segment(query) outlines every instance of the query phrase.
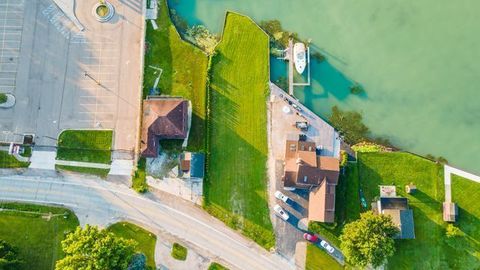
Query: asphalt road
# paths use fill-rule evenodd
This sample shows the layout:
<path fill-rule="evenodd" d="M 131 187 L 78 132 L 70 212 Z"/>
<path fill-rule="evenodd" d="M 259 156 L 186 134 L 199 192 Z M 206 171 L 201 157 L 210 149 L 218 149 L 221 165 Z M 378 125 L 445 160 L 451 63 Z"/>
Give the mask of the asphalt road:
<path fill-rule="evenodd" d="M 92 180 L 71 176 L 62 178 L 56 177 L 15 175 L 17 176 L 0 176 L 0 200 L 63 205 L 75 211 L 82 225 L 87 223 L 103 226 L 122 220 L 132 221 L 149 229 L 153 232 L 160 231 L 170 233 L 226 262 L 233 268 L 244 269 L 293 269 L 294 265 L 276 254 L 269 253 L 251 241 L 245 238 L 195 207 L 188 208 L 188 213 L 185 207 L 180 211 L 168 205 L 157 198 L 148 198 L 137 194 L 126 186 L 100 180 Z"/>

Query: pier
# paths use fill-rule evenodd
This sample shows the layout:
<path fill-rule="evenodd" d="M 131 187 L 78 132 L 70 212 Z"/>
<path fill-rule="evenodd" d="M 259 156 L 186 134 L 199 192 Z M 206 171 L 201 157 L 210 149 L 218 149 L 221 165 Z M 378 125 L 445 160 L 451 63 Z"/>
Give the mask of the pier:
<path fill-rule="evenodd" d="M 295 72 L 294 63 L 294 55 L 293 48 L 294 46 L 293 39 L 289 39 L 288 46 L 286 50 L 285 48 L 283 59 L 287 61 L 288 61 L 288 92 L 290 96 L 294 96 L 294 86 L 308 86 L 311 84 L 310 69 L 310 50 L 309 46 L 305 47 L 307 48 L 306 56 L 307 60 L 306 59 L 307 65 L 307 82 L 305 83 L 295 83 L 294 80 L 294 70 Z"/>

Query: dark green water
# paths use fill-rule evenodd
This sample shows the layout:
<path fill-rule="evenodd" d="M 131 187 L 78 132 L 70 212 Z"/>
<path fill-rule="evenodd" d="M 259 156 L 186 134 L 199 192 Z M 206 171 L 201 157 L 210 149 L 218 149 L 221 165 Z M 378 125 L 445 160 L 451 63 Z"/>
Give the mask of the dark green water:
<path fill-rule="evenodd" d="M 297 33 L 304 39 L 311 38 L 316 48 L 328 56 L 328 62 L 312 64 L 312 87 L 296 90 L 295 95 L 310 108 L 323 117 L 328 115 L 332 106 L 337 105 L 346 110 L 361 111 L 374 136 L 386 137 L 402 149 L 421 154 L 431 154 L 445 157 L 455 166 L 475 172 L 480 172 L 480 18 L 480 1 L 465 1 L 427 0 L 419 1 L 397 0 L 386 1 L 370 0 L 356 1 L 296 0 L 178 0 L 170 1 L 170 5 L 191 24 L 203 24 L 213 31 L 220 32 L 226 10 L 233 10 L 250 16 L 255 20 L 280 19 L 284 28 Z M 272 59 L 272 79 L 285 73 L 285 66 L 279 61 Z M 366 93 L 362 96 L 350 95 L 349 86 L 355 81 L 364 86 Z"/>

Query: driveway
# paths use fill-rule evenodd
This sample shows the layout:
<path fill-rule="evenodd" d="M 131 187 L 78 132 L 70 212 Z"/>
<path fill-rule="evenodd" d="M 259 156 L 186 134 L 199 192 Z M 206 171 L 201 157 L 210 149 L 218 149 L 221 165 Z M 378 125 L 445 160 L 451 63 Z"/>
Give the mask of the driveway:
<path fill-rule="evenodd" d="M 271 254 L 250 240 L 243 237 L 197 207 L 174 203 L 174 207 L 170 206 L 167 199 L 151 195 L 143 196 L 139 195 L 126 186 L 100 180 L 88 179 L 84 177 L 67 176 L 62 178 L 58 177 L 41 176 L 37 174 L 33 176 L 22 175 L 8 176 L 0 176 L 0 200 L 7 201 L 17 201 L 33 203 L 55 204 L 65 206 L 75 211 L 82 225 L 89 224 L 104 226 L 122 220 L 132 221 L 149 229 L 154 233 L 161 232 L 166 232 L 201 250 L 210 257 L 217 257 L 229 267 L 235 269 L 293 269 L 294 265 L 288 262 L 277 254 Z"/>

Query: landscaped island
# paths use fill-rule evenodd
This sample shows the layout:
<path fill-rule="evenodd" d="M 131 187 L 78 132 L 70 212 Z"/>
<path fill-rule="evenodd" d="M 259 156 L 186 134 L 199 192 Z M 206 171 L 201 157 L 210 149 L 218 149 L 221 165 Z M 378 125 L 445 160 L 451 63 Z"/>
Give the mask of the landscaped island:
<path fill-rule="evenodd" d="M 208 120 L 209 124 L 208 140 L 207 175 L 204 192 L 205 196 L 205 206 L 208 212 L 225 222 L 230 226 L 238 229 L 264 247 L 269 248 L 274 247 L 275 241 L 269 214 L 266 188 L 267 182 L 266 170 L 267 150 L 267 141 L 266 126 L 267 122 L 266 101 L 268 94 L 269 68 L 269 45 L 268 36 L 252 21 L 248 18 L 234 13 L 227 13 L 222 40 L 218 46 L 212 59 L 209 99 L 210 112 Z"/>

